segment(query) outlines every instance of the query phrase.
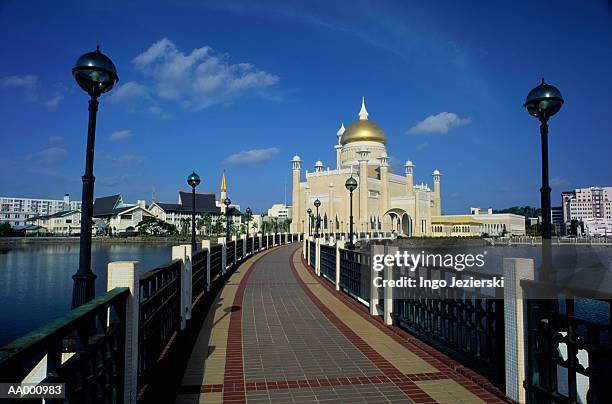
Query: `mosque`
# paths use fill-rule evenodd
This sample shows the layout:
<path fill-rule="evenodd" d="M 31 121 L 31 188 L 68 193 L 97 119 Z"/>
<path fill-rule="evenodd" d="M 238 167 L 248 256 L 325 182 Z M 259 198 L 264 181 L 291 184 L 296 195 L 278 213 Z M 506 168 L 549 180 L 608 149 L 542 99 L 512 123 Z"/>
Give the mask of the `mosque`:
<path fill-rule="evenodd" d="M 320 231 L 326 233 L 349 231 L 349 217 L 350 201 L 349 193 L 345 188 L 345 181 L 352 176 L 358 181 L 358 187 L 353 194 L 353 220 L 355 232 L 392 231 L 399 235 L 410 236 L 428 236 L 432 230 L 432 216 L 441 216 L 440 172 L 436 169 L 432 171 L 433 191 L 425 184 L 414 184 L 413 177 L 414 164 L 410 161 L 406 161 L 404 175 L 399 175 L 392 172 L 386 147 L 387 138 L 382 128 L 370 118 L 363 98 L 359 118 L 346 128 L 342 125 L 337 133 L 338 143 L 335 147 L 336 155 L 336 164 L 334 168 L 325 167 L 322 161 L 316 161 L 313 172 L 305 171 L 305 181 L 301 181 L 302 159 L 297 155 L 292 158 L 292 199 L 293 211 L 292 232 L 308 232 L 308 208 L 315 212 L 314 201 L 318 199 L 321 203 L 319 214 L 321 218 Z"/>

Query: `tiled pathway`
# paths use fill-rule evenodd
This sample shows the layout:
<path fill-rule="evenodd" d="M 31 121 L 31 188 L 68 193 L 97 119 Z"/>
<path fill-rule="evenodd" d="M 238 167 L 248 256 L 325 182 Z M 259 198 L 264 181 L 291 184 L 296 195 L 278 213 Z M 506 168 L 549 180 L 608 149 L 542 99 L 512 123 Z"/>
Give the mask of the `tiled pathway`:
<path fill-rule="evenodd" d="M 358 403 L 414 403 L 468 403 L 501 402 L 498 398 L 477 386 L 418 348 L 409 349 L 383 331 L 380 325 L 370 322 L 326 287 L 303 265 L 295 244 L 270 250 L 246 261 L 231 278 L 218 297 L 200 333 L 175 403 L 212 403 L 219 402 L 278 403 L 335 402 Z"/>

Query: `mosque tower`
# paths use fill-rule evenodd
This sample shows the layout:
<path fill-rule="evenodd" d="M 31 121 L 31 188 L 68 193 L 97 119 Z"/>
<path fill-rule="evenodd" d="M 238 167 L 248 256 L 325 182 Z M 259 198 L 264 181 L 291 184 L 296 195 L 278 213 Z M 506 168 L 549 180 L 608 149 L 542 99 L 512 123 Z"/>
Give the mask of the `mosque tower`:
<path fill-rule="evenodd" d="M 227 186 L 225 174 L 225 172 L 223 172 L 221 182 L 221 189 L 220 202 L 222 206 L 224 206 L 223 204 L 225 200 L 226 196 Z"/>
<path fill-rule="evenodd" d="M 300 197 L 301 164 L 302 162 L 301 158 L 296 154 L 292 159 L 292 216 L 291 231 L 296 233 L 301 231 L 299 224 L 300 219 L 305 212 L 303 214 L 302 211 Z"/>

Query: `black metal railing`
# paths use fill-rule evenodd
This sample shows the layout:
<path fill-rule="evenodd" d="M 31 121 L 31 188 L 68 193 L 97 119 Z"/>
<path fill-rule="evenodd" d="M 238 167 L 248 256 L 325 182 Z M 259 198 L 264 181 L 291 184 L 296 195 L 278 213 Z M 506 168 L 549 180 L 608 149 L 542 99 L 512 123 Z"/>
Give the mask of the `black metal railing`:
<path fill-rule="evenodd" d="M 273 234 L 266 236 L 268 237 L 267 242 L 267 246 L 270 247 L 274 245 L 274 236 Z"/>
<path fill-rule="evenodd" d="M 402 288 L 401 298 L 394 288 L 393 315 L 395 323 L 489 379 L 494 384 L 505 392 L 505 359 L 504 312 L 503 289 L 497 287 L 491 292 L 482 288 L 457 288 L 443 287 L 436 289 L 429 287 Z M 398 276 L 414 277 L 417 281 L 421 278 L 429 280 L 446 280 L 450 286 L 453 276 L 458 280 L 471 278 L 485 280 L 494 278 L 494 274 L 486 274 L 470 271 L 456 271 L 451 268 L 441 268 L 421 267 L 412 272 L 404 268 L 396 268 Z"/>
<path fill-rule="evenodd" d="M 561 287 L 553 284 L 538 281 L 520 280 L 525 293 L 528 335 L 527 342 L 527 373 L 524 385 L 526 389 L 528 403 L 612 403 L 612 294 L 600 294 L 595 298 L 593 291 Z M 532 297 L 539 296 L 555 297 L 559 299 L 536 299 Z"/>
<path fill-rule="evenodd" d="M 313 268 L 317 267 L 316 266 L 316 242 L 314 241 L 309 241 L 310 259 L 310 266 Z"/>
<path fill-rule="evenodd" d="M 370 301 L 370 272 L 371 254 L 359 251 L 344 249 L 340 249 L 340 287 L 350 295 L 361 299 L 369 303 Z"/>
<path fill-rule="evenodd" d="M 254 239 L 254 251 L 259 251 L 260 247 L 260 240 L 259 236 L 255 236 Z"/>
<path fill-rule="evenodd" d="M 0 383 L 20 383 L 40 361 L 46 357 L 48 372 L 42 382 L 47 383 L 65 383 L 65 402 L 76 403 L 123 402 L 124 388 L 126 310 L 129 288 L 116 288 L 76 308 L 65 315 L 16 340 L 0 349 Z"/>
<path fill-rule="evenodd" d="M 322 244 L 320 246 L 320 271 L 322 276 L 323 276 L 335 284 L 336 274 L 336 247 Z"/>
<path fill-rule="evenodd" d="M 261 242 L 261 247 L 265 249 L 266 248 L 268 247 L 268 237 L 266 235 L 262 235 Z"/>
<path fill-rule="evenodd" d="M 193 254 L 192 259 L 192 302 L 205 290 L 207 278 L 206 274 L 208 255 L 208 249 L 202 249 Z"/>
<path fill-rule="evenodd" d="M 286 242 L 286 233 L 285 235 L 284 233 L 280 235 L 280 240 L 281 244 L 285 244 Z"/>
<path fill-rule="evenodd" d="M 244 254 L 244 240 L 240 238 L 236 242 L 236 262 L 242 259 Z"/>
<path fill-rule="evenodd" d="M 253 248 L 254 238 L 252 237 L 250 237 L 246 239 L 247 246 L 246 244 L 246 253 L 248 254 L 252 254 L 253 252 Z"/>
<path fill-rule="evenodd" d="M 272 242 L 276 245 L 280 244 L 280 234 L 276 233 L 277 234 L 274 234 L 273 239 L 274 241 Z"/>
<path fill-rule="evenodd" d="M 230 267 L 234 265 L 235 263 L 235 241 L 230 241 L 226 243 L 226 267 Z"/>
<path fill-rule="evenodd" d="M 222 265 L 222 250 L 223 246 L 220 244 L 211 246 L 210 252 L 210 269 L 211 273 L 210 277 L 211 283 L 218 276 L 220 276 L 223 270 Z"/>
<path fill-rule="evenodd" d="M 145 384 L 166 345 L 174 333 L 180 328 L 181 316 L 180 302 L 181 296 L 181 271 L 182 261 L 177 259 L 165 266 L 154 269 L 141 275 L 139 279 L 139 318 L 138 369 L 139 385 Z"/>

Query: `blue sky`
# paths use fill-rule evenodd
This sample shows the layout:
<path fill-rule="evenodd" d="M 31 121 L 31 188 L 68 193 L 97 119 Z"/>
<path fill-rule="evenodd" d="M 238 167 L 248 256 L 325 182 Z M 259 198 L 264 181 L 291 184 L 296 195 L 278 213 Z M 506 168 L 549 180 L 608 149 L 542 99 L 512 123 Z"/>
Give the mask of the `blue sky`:
<path fill-rule="evenodd" d="M 433 169 L 442 171 L 443 213 L 463 213 L 473 206 L 539 205 L 540 172 L 538 122 L 521 107 L 527 92 L 543 78 L 561 89 L 567 104 L 551 122 L 550 150 L 553 203 L 558 203 L 561 190 L 594 185 L 612 186 L 610 158 L 612 147 L 612 45 L 612 3 L 603 1 L 458 2 L 454 1 L 338 2 L 235 1 L 231 2 L 171 1 L 143 2 L 68 2 L 0 1 L 0 176 L 0 195 L 60 198 L 66 192 L 80 200 L 87 120 L 87 96 L 74 84 L 70 69 L 78 56 L 98 45 L 117 65 L 120 81 L 114 90 L 100 98 L 95 161 L 96 196 L 121 192 L 127 202 L 151 198 L 153 188 L 160 201 L 174 201 L 193 168 L 203 177 L 199 190 L 218 192 L 222 170 L 226 170 L 231 199 L 258 212 L 284 199 L 284 181 L 290 199 L 290 157 L 297 152 L 311 171 L 317 158 L 333 167 L 335 134 L 342 120 L 346 125 L 357 118 L 361 96 L 365 96 L 370 117 L 384 128 L 394 169 L 401 174 L 404 160 L 415 162 L 415 181 L 430 183 Z"/>

